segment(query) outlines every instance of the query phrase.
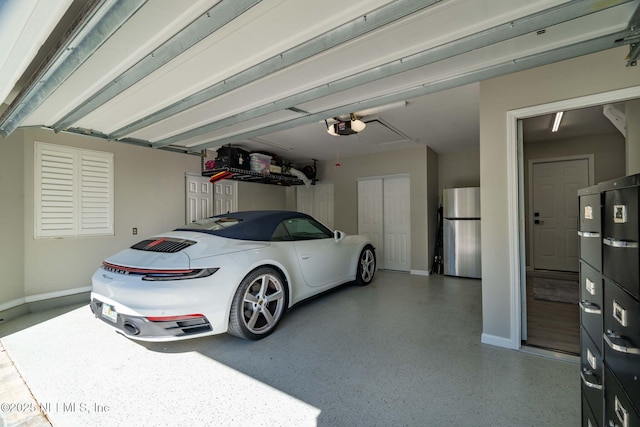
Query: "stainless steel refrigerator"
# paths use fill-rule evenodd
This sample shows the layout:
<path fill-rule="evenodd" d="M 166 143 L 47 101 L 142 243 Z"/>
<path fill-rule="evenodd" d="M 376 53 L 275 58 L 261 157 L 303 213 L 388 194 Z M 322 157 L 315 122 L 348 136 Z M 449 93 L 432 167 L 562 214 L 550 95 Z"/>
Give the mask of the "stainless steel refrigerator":
<path fill-rule="evenodd" d="M 475 278 L 481 278 L 481 247 L 480 224 L 480 189 L 476 187 L 469 188 L 443 189 L 443 262 L 445 275 Z"/>

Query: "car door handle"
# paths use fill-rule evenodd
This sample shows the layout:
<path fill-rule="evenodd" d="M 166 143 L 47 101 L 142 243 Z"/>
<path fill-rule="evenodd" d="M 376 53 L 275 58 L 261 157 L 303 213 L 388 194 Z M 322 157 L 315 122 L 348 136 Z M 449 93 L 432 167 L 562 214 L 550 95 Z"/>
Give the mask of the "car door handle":
<path fill-rule="evenodd" d="M 301 258 L 302 260 L 306 260 L 310 258 L 310 255 L 301 255 Z"/>

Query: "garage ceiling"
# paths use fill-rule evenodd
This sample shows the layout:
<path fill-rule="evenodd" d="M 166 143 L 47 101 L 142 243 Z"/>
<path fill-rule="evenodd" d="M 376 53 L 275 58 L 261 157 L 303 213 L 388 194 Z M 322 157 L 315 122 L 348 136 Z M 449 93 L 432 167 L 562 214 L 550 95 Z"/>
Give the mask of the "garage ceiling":
<path fill-rule="evenodd" d="M 267 151 L 292 159 L 324 159 L 427 144 L 438 153 L 478 146 L 478 82 L 485 79 L 638 41 L 639 0 L 482 0 L 355 0 L 351 1 L 241 0 L 194 0 L 186 3 L 169 0 L 10 0 L 0 3 L 0 24 L 11 21 L 13 28 L 0 33 L 0 42 L 12 46 L 5 58 L 0 55 L 0 94 L 8 105 L 0 118 L 0 135 L 6 136 L 19 127 L 38 126 L 156 148 L 198 153 L 229 143 Z M 325 120 L 354 113 L 368 123 L 364 131 L 356 135 L 335 138 L 327 134 Z M 35 46 L 24 61 L 14 60 L 24 54 L 24 46 Z M 42 22 L 33 22 L 38 12 Z"/>

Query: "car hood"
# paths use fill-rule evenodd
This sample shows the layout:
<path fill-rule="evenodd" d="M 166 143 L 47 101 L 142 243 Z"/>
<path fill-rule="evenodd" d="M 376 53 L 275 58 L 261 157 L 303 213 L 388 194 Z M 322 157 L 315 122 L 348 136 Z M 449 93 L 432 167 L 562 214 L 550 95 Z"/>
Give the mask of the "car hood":
<path fill-rule="evenodd" d="M 107 258 L 105 262 L 113 265 L 126 267 L 163 270 L 191 268 L 191 263 L 195 260 L 259 248 L 267 246 L 269 242 L 239 240 L 210 235 L 205 233 L 182 231 L 175 231 L 161 234 L 132 246 L 145 246 L 142 242 L 153 242 L 148 247 L 153 248 L 153 243 L 164 239 L 185 240 L 190 244 L 177 252 L 165 252 L 148 249 L 139 249 L 129 248 L 119 252 Z"/>

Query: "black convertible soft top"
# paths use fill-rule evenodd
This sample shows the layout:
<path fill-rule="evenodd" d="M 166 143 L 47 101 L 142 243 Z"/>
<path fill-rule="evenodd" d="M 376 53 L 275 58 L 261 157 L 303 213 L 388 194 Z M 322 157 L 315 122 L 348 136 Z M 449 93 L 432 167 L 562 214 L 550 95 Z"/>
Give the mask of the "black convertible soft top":
<path fill-rule="evenodd" d="M 260 211 L 246 211 L 223 214 L 212 217 L 202 221 L 198 221 L 181 228 L 176 229 L 175 231 L 192 231 L 205 233 L 233 239 L 256 241 L 270 241 L 273 234 L 278 225 L 287 219 L 296 218 L 308 218 L 314 220 L 313 217 L 303 213 L 292 211 L 270 210 L 264 210 Z M 216 226 L 216 224 L 233 224 L 228 226 Z"/>

